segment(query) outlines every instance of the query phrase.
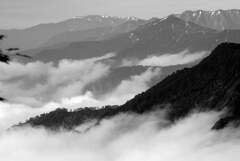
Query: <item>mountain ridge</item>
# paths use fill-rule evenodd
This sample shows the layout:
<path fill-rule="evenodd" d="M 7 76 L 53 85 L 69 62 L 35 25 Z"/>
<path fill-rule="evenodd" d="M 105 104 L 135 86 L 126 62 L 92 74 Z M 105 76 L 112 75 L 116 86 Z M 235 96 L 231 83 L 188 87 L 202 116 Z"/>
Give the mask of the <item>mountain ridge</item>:
<path fill-rule="evenodd" d="M 200 26 L 194 23 L 184 21 L 172 15 L 162 19 L 158 19 L 141 26 L 138 28 L 130 32 L 121 34 L 102 41 L 87 41 L 70 43 L 70 44 L 60 49 L 60 48 L 41 51 L 35 54 L 33 60 L 40 60 L 44 62 L 48 62 L 51 61 L 56 62 L 62 59 L 84 59 L 92 57 L 96 57 L 104 55 L 104 54 L 113 52 L 116 53 L 116 59 L 120 62 L 125 59 L 129 60 L 136 59 L 145 59 L 145 58 L 153 55 L 157 56 L 167 54 L 176 54 L 188 50 L 189 54 L 198 52 L 209 51 L 213 50 L 217 45 L 223 42 L 227 42 L 240 43 L 240 30 L 229 30 L 219 31 Z"/>
<path fill-rule="evenodd" d="M 225 10 L 220 9 L 218 10 L 213 11 L 197 10 L 195 11 L 187 10 L 180 14 L 176 14 L 174 15 L 188 22 L 193 22 L 199 25 L 217 30 L 221 31 L 226 29 L 229 30 L 239 30 L 240 28 L 240 11 L 239 9 L 235 9 Z"/>
<path fill-rule="evenodd" d="M 40 52 L 34 56 L 34 60 L 40 60 L 45 62 L 51 61 L 55 62 L 61 59 L 82 59 L 99 56 L 112 52 L 116 52 L 119 59 L 125 59 L 123 58 L 131 59 L 131 57 L 140 59 L 145 58 L 150 55 L 155 54 L 159 55 L 167 53 L 176 53 L 181 52 L 187 49 L 193 50 L 193 52 L 200 51 L 205 51 L 211 49 L 215 47 L 218 32 L 214 30 L 203 27 L 193 23 L 189 23 L 182 20 L 173 16 L 167 17 L 169 18 L 152 21 L 130 32 L 121 34 L 102 41 L 91 41 L 75 42 L 70 44 L 64 48 L 60 49 L 53 49 L 45 51 Z M 64 53 L 68 53 L 67 55 Z"/>
<path fill-rule="evenodd" d="M 65 32 L 89 30 L 90 29 L 102 27 L 116 26 L 129 21 L 149 21 L 152 19 L 146 20 L 134 17 L 122 17 L 112 16 L 90 15 L 86 16 L 79 16 L 67 19 L 59 22 L 53 23 L 44 23 L 23 29 L 4 29 L 0 30 L 1 34 L 7 34 L 9 38 L 8 40 L 4 42 L 4 48 L 11 47 L 18 47 L 24 50 L 29 49 L 38 48 L 42 44 L 43 44 L 52 37 Z M 221 31 L 225 29 L 229 29 L 233 30 L 240 29 L 240 10 L 236 9 L 226 10 L 222 10 L 221 9 L 214 11 L 209 11 L 199 10 L 193 11 L 187 10 L 182 13 L 178 14 L 173 14 L 176 16 L 187 22 L 192 22 L 202 26 L 210 28 Z M 38 36 L 38 39 L 34 38 Z M 156 18 L 152 18 L 153 20 Z"/>
<path fill-rule="evenodd" d="M 133 30 L 146 23 L 147 23 L 147 21 L 138 19 L 128 19 L 130 20 L 122 24 L 113 26 L 101 27 L 90 29 L 83 30 L 79 31 L 68 31 L 57 35 L 53 37 L 52 37 L 43 44 L 40 46 L 43 47 L 53 45 L 58 43 L 67 42 L 76 42 L 92 40 L 103 40 L 107 38 L 108 37 L 112 37 L 115 35 L 124 33 L 129 32 Z"/>
<path fill-rule="evenodd" d="M 94 28 L 105 27 L 116 26 L 131 20 L 137 21 L 141 19 L 134 18 L 128 17 L 130 18 L 125 18 L 106 16 L 101 16 L 92 15 L 88 16 L 75 18 L 72 18 L 62 21 L 55 23 L 40 24 L 24 29 L 0 30 L 0 33 L 8 36 L 8 38 L 2 45 L 3 48 L 16 47 L 18 47 L 25 50 L 39 47 L 39 46 L 52 37 L 61 33 L 68 31 L 81 31 Z"/>
<path fill-rule="evenodd" d="M 108 106 L 101 109 L 87 108 L 69 112 L 65 109 L 59 109 L 48 114 L 43 114 L 34 118 L 31 118 L 24 123 L 20 123 L 19 126 L 23 126 L 27 124 L 34 126 L 42 126 L 55 129 L 61 127 L 71 129 L 87 120 L 95 119 L 100 120 L 104 118 L 111 117 L 121 113 L 133 112 L 135 113 L 142 114 L 154 110 L 167 108 L 168 113 L 167 116 L 168 119 L 174 121 L 187 115 L 193 110 L 201 110 L 208 111 L 215 110 L 220 111 L 225 110 L 225 112 L 212 127 L 214 129 L 221 129 L 225 127 L 230 123 L 237 123 L 240 119 L 240 112 L 239 108 L 240 102 L 240 44 L 230 43 L 222 43 L 212 51 L 211 55 L 204 59 L 197 65 L 191 68 L 186 68 L 176 72 L 146 91 L 136 96 L 131 100 L 121 106 L 113 107 Z"/>

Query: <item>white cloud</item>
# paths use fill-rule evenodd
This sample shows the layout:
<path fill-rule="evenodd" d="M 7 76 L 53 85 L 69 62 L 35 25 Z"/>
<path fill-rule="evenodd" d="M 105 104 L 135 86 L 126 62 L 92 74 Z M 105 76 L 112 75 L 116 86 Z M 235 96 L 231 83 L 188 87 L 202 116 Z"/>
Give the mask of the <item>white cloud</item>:
<path fill-rule="evenodd" d="M 43 129 L 26 128 L 12 131 L 0 134 L 0 152 L 1 160 L 8 161 L 18 160 L 19 161 L 28 161 L 32 160 L 39 161 L 50 161 L 54 160 L 63 161 L 69 160 L 104 161 L 131 161 L 135 160 L 142 161 L 157 161 L 161 160 L 166 161 L 211 161 L 213 160 L 224 161 L 228 160 L 233 161 L 239 161 L 240 144 L 239 140 L 240 134 L 237 129 L 228 128 L 219 132 L 209 130 L 217 119 L 219 114 L 213 112 L 205 113 L 193 114 L 187 118 L 178 122 L 174 125 L 167 127 L 168 121 L 164 120 L 164 113 L 160 112 L 150 113 L 142 116 L 136 115 L 122 114 L 110 119 L 102 121 L 99 126 L 94 127 L 90 130 L 80 134 L 62 131 L 63 132 L 53 133 Z M 93 125 L 88 122 L 85 127 Z"/>
<path fill-rule="evenodd" d="M 152 79 L 160 76 L 160 68 L 149 68 L 144 72 L 139 75 L 134 75 L 125 80 L 122 80 L 120 84 L 114 89 L 108 93 L 97 98 L 96 99 L 93 91 L 88 91 L 83 94 L 83 89 L 89 84 L 94 82 L 104 77 L 107 77 L 111 69 L 111 62 L 107 61 L 101 61 L 112 57 L 113 55 L 109 54 L 103 57 L 81 60 L 61 60 L 58 65 L 54 67 L 53 63 L 32 62 L 24 65 L 17 62 L 12 62 L 8 65 L 0 62 L 0 87 L 1 91 L 0 96 L 8 99 L 12 104 L 21 104 L 34 107 L 41 107 L 48 104 L 49 102 L 53 102 L 59 106 L 65 106 L 77 108 L 77 107 L 96 106 L 123 104 L 128 100 L 133 98 L 137 94 L 147 90 Z"/>
<path fill-rule="evenodd" d="M 95 98 L 93 93 L 90 91 L 87 92 L 83 95 L 76 96 L 71 98 L 65 98 L 61 99 L 61 105 L 67 107 L 76 107 L 74 108 L 81 107 L 88 107 L 86 106 L 95 107 L 99 107 L 107 105 L 121 105 L 125 103 L 127 101 L 131 99 L 137 94 L 143 92 L 149 88 L 149 84 L 153 78 L 160 76 L 160 68 L 148 68 L 147 70 L 139 75 L 135 75 L 126 80 L 122 80 L 120 84 L 112 91 L 98 98 Z"/>
<path fill-rule="evenodd" d="M 52 93 L 47 96 L 51 96 L 48 101 L 44 103 L 40 102 L 40 105 L 37 107 L 32 107 L 31 105 L 39 104 L 38 100 L 32 99 L 31 93 L 36 93 L 40 90 L 32 89 L 22 89 L 21 86 L 16 86 L 12 87 L 12 90 L 16 90 L 15 95 L 11 95 L 17 103 L 5 102 L 0 102 L 0 119 L 0 131 L 8 128 L 17 123 L 27 121 L 25 120 L 29 118 L 40 114 L 49 112 L 55 109 L 60 107 L 64 107 L 68 109 L 74 109 L 84 107 L 101 107 L 107 105 L 120 105 L 133 98 L 137 94 L 142 92 L 148 89 L 149 87 L 148 85 L 153 78 L 160 76 L 160 68 L 149 68 L 144 72 L 139 75 L 131 76 L 129 79 L 123 80 L 121 82 L 114 90 L 100 97 L 96 98 L 93 93 L 89 91 L 85 93 L 78 93 L 77 90 L 81 90 L 82 86 L 92 80 L 96 79 L 105 73 L 100 73 L 99 70 L 106 71 L 101 68 L 93 69 L 95 65 L 97 68 L 99 65 L 89 63 L 94 66 L 92 68 L 86 68 L 88 73 L 79 75 L 73 80 L 82 79 L 75 83 L 68 85 L 72 88 L 59 86 L 61 90 L 56 90 Z M 57 82 L 64 82 L 68 83 L 69 78 L 62 78 L 67 80 L 56 80 L 57 76 L 62 74 L 67 76 L 70 71 L 70 75 L 74 75 L 74 73 L 71 74 L 71 70 L 65 74 L 62 69 L 54 68 L 58 71 L 62 71 L 57 74 L 51 74 L 48 79 L 52 78 L 55 81 L 48 81 L 54 83 L 58 84 L 62 84 Z M 45 91 L 34 96 L 38 96 L 40 98 L 48 93 Z M 51 86 L 49 82 L 46 87 L 51 89 L 54 85 L 53 83 Z M 53 99 L 55 95 L 59 95 L 59 100 L 55 100 Z M 70 95 L 68 91 L 73 92 L 74 96 L 66 97 Z M 66 65 L 64 70 L 72 69 Z M 16 95 L 21 93 L 21 96 Z M 70 63 L 69 66 L 73 66 Z M 53 71 L 53 69 L 47 71 Z M 11 84 L 12 86 L 15 84 Z M 79 83 L 80 85 L 76 84 Z"/>
<path fill-rule="evenodd" d="M 82 90 L 86 85 L 95 81 L 105 76 L 107 76 L 110 68 L 110 64 L 103 61 L 114 56 L 114 54 L 107 54 L 106 56 L 100 57 L 83 60 L 64 60 L 60 61 L 58 65 L 54 67 L 53 63 L 32 62 L 24 65 L 17 62 L 11 62 L 10 64 L 0 63 L 0 82 L 1 96 L 6 98 L 12 102 L 20 103 L 24 103 L 28 105 L 39 106 L 49 101 L 59 101 L 63 97 L 71 97 L 82 94 Z"/>
<path fill-rule="evenodd" d="M 121 66 L 133 66 L 137 65 L 150 66 L 160 66 L 162 67 L 174 65 L 179 65 L 191 63 L 196 61 L 200 60 L 206 56 L 207 56 L 207 52 L 203 51 L 204 52 L 191 53 L 190 54 L 188 50 L 185 50 L 181 52 L 176 54 L 172 54 L 156 55 L 152 55 L 147 57 L 147 58 L 140 60 L 136 59 L 128 60 L 124 59 L 122 62 Z"/>
<path fill-rule="evenodd" d="M 161 74 L 161 69 L 159 68 L 148 68 L 146 71 L 139 75 L 131 76 L 132 77 L 128 80 L 123 80 L 116 88 L 116 89 L 105 96 L 104 97 L 113 102 L 120 102 L 117 104 L 122 104 L 131 99 L 137 94 L 138 94 L 145 91 L 149 88 L 149 84 L 153 78 L 159 77 Z M 108 103 L 112 105 L 115 103 Z"/>
<path fill-rule="evenodd" d="M 33 108 L 27 105 L 23 104 L 16 104 L 12 103 L 0 102 L 0 133 L 5 130 L 9 128 L 14 125 L 18 124 L 20 122 L 25 122 L 26 120 L 27 119 L 31 117 L 52 111 L 59 107 L 57 104 L 53 103 L 48 103 L 47 105 L 40 108 Z"/>

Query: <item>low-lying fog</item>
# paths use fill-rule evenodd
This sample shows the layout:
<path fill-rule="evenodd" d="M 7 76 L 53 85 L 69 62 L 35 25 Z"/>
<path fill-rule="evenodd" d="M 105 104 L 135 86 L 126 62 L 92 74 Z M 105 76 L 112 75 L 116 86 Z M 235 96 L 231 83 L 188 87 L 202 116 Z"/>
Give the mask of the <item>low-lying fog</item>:
<path fill-rule="evenodd" d="M 44 161 L 54 161 L 52 160 L 64 161 L 68 160 L 75 161 L 81 160 L 88 161 L 131 161 L 135 160 L 142 161 L 194 161 L 239 161 L 240 143 L 239 139 L 240 135 L 239 130 L 228 128 L 218 132 L 209 130 L 217 119 L 219 114 L 214 112 L 204 113 L 194 113 L 184 119 L 179 121 L 174 125 L 169 126 L 169 122 L 164 119 L 164 112 L 161 111 L 139 116 L 132 114 L 122 114 L 107 120 L 103 120 L 99 126 L 92 127 L 90 130 L 80 133 L 68 132 L 64 131 L 54 133 L 43 128 L 33 128 L 29 127 L 22 129 L 14 130 L 0 134 L 0 152 L 1 160 L 8 161 Z M 92 125 L 88 121 L 85 126 Z M 76 128 L 81 130 L 84 125 Z"/>
<path fill-rule="evenodd" d="M 54 133 L 43 128 L 36 128 L 28 127 L 6 131 L 10 126 L 24 121 L 30 117 L 43 113 L 49 112 L 57 108 L 62 107 L 73 109 L 89 106 L 100 107 L 106 105 L 120 105 L 131 99 L 137 94 L 149 89 L 149 83 L 153 79 L 161 74 L 161 67 L 150 67 L 140 74 L 131 76 L 127 79 L 122 80 L 114 89 L 100 97 L 95 97 L 93 91 L 82 92 L 84 88 L 91 83 L 108 76 L 112 67 L 112 62 L 115 54 L 108 54 L 102 57 L 98 57 L 84 60 L 63 60 L 56 66 L 52 63 L 33 62 L 24 64 L 18 62 L 0 63 L 0 96 L 6 98 L 8 102 L 0 102 L 0 152 L 1 160 L 6 161 L 44 161 L 51 161 L 55 160 L 62 161 L 70 160 L 99 161 L 191 161 L 235 161 L 239 160 L 240 144 L 239 138 L 240 134 L 239 130 L 235 129 L 227 128 L 221 131 L 212 131 L 211 128 L 220 114 L 215 112 L 201 113 L 196 112 L 172 125 L 165 119 L 163 111 L 154 112 L 142 115 L 128 114 L 121 114 L 110 119 L 101 121 L 101 125 L 92 127 L 89 131 L 83 131 L 89 126 L 94 124 L 94 120 L 87 122 L 83 125 L 76 127 L 81 133 L 63 131 Z M 185 52 L 173 55 L 157 56 L 158 64 L 156 64 L 156 58 L 151 57 L 138 61 L 136 65 L 130 61 L 122 65 L 133 65 L 165 66 L 188 63 L 198 60 L 206 55 L 204 52 L 187 56 Z"/>

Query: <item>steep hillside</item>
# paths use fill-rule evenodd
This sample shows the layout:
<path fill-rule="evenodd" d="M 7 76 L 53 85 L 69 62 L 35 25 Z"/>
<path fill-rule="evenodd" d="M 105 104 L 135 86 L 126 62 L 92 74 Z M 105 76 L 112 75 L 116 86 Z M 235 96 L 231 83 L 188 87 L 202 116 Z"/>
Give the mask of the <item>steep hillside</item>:
<path fill-rule="evenodd" d="M 239 99 L 240 73 L 240 44 L 223 43 L 214 50 L 209 57 L 206 58 L 196 66 L 192 68 L 188 68 L 178 71 L 165 79 L 144 93 L 137 96 L 122 106 L 122 110 L 132 110 L 141 113 L 146 111 L 146 107 L 151 107 L 155 105 L 166 104 L 171 104 L 171 109 L 169 115 L 170 119 L 173 119 L 181 117 L 187 114 L 191 110 L 195 108 L 205 109 L 221 109 L 228 108 L 227 114 L 237 118 L 240 118 L 239 108 L 238 110 L 240 97 Z"/>
<path fill-rule="evenodd" d="M 175 120 L 183 117 L 193 110 L 221 110 L 225 109 L 225 112 L 220 119 L 213 127 L 215 129 L 221 129 L 231 122 L 236 124 L 240 119 L 240 109 L 239 111 L 240 103 L 240 45 L 232 43 L 223 43 L 218 46 L 211 54 L 197 65 L 191 68 L 186 68 L 171 75 L 145 92 L 136 96 L 125 104 L 121 106 L 112 108 L 113 107 L 106 107 L 101 109 L 89 108 L 80 109 L 76 111 L 69 112 L 65 109 L 59 109 L 48 114 L 44 114 L 30 119 L 21 125 L 29 124 L 35 126 L 44 126 L 48 128 L 58 128 L 62 126 L 71 129 L 87 120 L 92 119 L 100 120 L 103 118 L 109 117 L 124 112 L 135 112 L 141 114 L 156 109 L 167 108 L 169 120 Z"/>

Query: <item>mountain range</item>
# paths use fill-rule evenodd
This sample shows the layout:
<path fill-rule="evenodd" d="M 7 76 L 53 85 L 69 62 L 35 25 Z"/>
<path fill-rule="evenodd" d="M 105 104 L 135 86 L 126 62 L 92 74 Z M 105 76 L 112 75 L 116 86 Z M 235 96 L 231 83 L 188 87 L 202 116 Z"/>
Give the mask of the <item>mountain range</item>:
<path fill-rule="evenodd" d="M 105 118 L 111 117 L 120 113 L 131 112 L 141 114 L 154 110 L 167 109 L 167 119 L 173 122 L 186 116 L 193 110 L 208 111 L 213 110 L 224 111 L 223 116 L 211 127 L 214 129 L 222 129 L 230 123 L 237 124 L 240 118 L 239 105 L 239 83 L 240 35 L 240 10 L 227 10 L 207 11 L 200 10 L 196 11 L 186 11 L 180 14 L 174 14 L 161 18 L 153 18 L 148 20 L 144 20 L 133 17 L 124 18 L 109 16 L 101 16 L 95 15 L 75 17 L 58 23 L 42 24 L 25 29 L 0 30 L 0 34 L 5 34 L 9 37 L 1 44 L 3 48 L 14 47 L 19 47 L 24 50 L 20 52 L 26 57 L 11 57 L 22 64 L 32 62 L 40 61 L 45 63 L 52 62 L 54 67 L 58 65 L 62 59 L 79 60 L 89 59 L 103 56 L 110 53 L 114 56 L 111 59 L 111 65 L 108 76 L 101 79 L 84 87 L 83 92 L 94 91 L 96 97 L 103 95 L 114 89 L 118 84 L 134 75 L 138 75 L 150 68 L 161 68 L 161 74 L 148 84 L 151 88 L 145 92 L 137 95 L 131 100 L 120 106 L 106 106 L 99 109 L 94 107 L 81 108 L 74 111 L 69 111 L 65 109 L 58 109 L 46 114 L 31 118 L 24 123 L 18 124 L 21 126 L 28 124 L 35 126 L 43 126 L 53 129 L 64 127 L 64 128 L 71 129 L 87 120 L 95 119 L 99 121 Z M 157 60 L 163 56 L 170 56 L 170 63 L 166 65 L 150 63 L 148 64 L 140 63 L 153 58 Z M 179 56 L 185 58 L 189 56 L 195 57 L 198 54 L 202 55 L 196 59 L 186 62 L 181 63 Z M 174 60 L 171 56 L 178 56 L 179 60 L 175 64 L 171 65 Z M 0 59 L 6 59 L 0 55 Z M 0 98 L 0 101 L 5 99 Z"/>
<path fill-rule="evenodd" d="M 176 54 L 187 50 L 189 54 L 206 51 L 212 51 L 220 42 L 231 42 L 240 43 L 240 30 L 230 30 L 218 31 L 197 25 L 197 24 L 190 22 L 186 22 L 172 15 L 165 18 L 155 20 L 143 25 L 132 31 L 125 33 L 99 41 L 93 40 L 76 42 L 58 46 L 55 48 L 44 48 L 30 51 L 34 53 L 33 60 L 39 60 L 45 62 L 49 62 L 51 61 L 56 62 L 62 59 L 83 59 L 105 55 L 107 53 L 116 53 L 116 59 L 119 63 L 124 60 L 143 59 L 152 56 L 157 56 L 167 54 Z M 26 51 L 22 53 L 29 54 Z"/>
<path fill-rule="evenodd" d="M 223 10 L 219 9 L 221 10 L 211 11 L 206 11 L 202 10 L 192 11 L 189 10 L 184 12 L 180 14 L 176 14 L 176 16 L 188 22 L 193 22 L 202 26 L 210 28 L 221 31 L 224 30 L 239 30 L 240 28 L 240 10 L 236 9 L 228 10 Z"/>
<path fill-rule="evenodd" d="M 23 29 L 0 30 L 0 33 L 6 35 L 8 37 L 2 45 L 3 48 L 16 47 L 21 48 L 19 49 L 25 50 L 31 48 L 36 48 L 40 46 L 52 37 L 65 32 L 72 31 L 72 32 L 77 31 L 90 30 L 90 29 L 106 27 L 112 27 L 123 24 L 124 23 L 130 21 L 138 21 L 138 19 L 133 17 L 128 17 L 124 18 L 118 17 L 104 16 L 92 15 L 88 15 L 90 16 L 80 17 L 75 17 L 56 23 L 40 24 L 29 28 Z"/>
<path fill-rule="evenodd" d="M 109 37 L 112 37 L 119 34 L 129 32 L 148 22 L 148 21 L 143 20 L 139 19 L 128 19 L 130 20 L 122 24 L 115 26 L 110 25 L 105 27 L 99 27 L 91 29 L 92 28 L 88 29 L 79 31 L 73 31 L 71 30 L 57 35 L 51 38 L 41 45 L 42 47 L 49 46 L 59 43 L 66 42 L 74 42 L 88 40 L 101 40 L 105 39 Z"/>
<path fill-rule="evenodd" d="M 189 11 L 184 11 L 183 13 L 173 15 L 187 22 L 192 22 L 204 27 L 205 27 L 221 31 L 226 29 L 229 30 L 235 30 L 240 29 L 240 22 L 239 24 L 240 16 L 240 11 L 236 9 L 232 9 L 234 10 L 225 10 L 207 11 L 201 10 L 193 11 L 187 10 Z M 157 19 L 158 18 L 152 19 L 146 21 L 138 19 L 138 21 L 130 21 L 131 25 L 133 25 L 133 27 L 128 30 L 122 30 L 125 31 L 130 31 L 131 29 L 135 29 L 140 26 L 144 24 Z M 71 33 L 64 33 L 66 37 L 65 38 L 71 37 Z M 126 28 L 126 24 L 128 29 L 129 27 L 129 22 L 128 22 L 124 25 L 120 25 L 125 27 L 122 28 Z M 58 38 L 59 42 L 61 38 L 64 38 L 62 34 L 60 37 L 53 38 L 54 39 Z M 102 32 L 104 35 L 106 31 Z M 131 24 L 134 23 L 138 25 Z M 79 37 L 81 37 L 80 34 Z M 75 39 L 71 40 L 74 41 L 74 40 Z M 53 41 L 52 43 L 55 41 L 51 40 Z M 74 34 L 73 32 L 72 35 Z"/>
<path fill-rule="evenodd" d="M 55 44 L 53 43 L 64 42 L 81 41 L 85 39 L 86 40 L 90 38 L 102 38 L 103 35 L 108 37 L 133 30 L 147 23 L 161 18 L 154 18 L 147 20 L 140 19 L 133 17 L 127 17 L 123 18 L 114 16 L 108 16 L 90 15 L 88 16 L 80 16 L 71 18 L 57 23 L 53 23 L 43 24 L 38 25 L 24 29 L 20 29 L 0 30 L 0 33 L 8 35 L 8 39 L 1 45 L 5 48 L 10 47 L 18 47 L 24 50 L 32 48 L 38 48 L 42 46 L 47 46 Z M 188 10 L 180 14 L 173 14 L 177 17 L 187 22 L 193 22 L 201 26 L 209 28 L 220 31 L 225 30 L 235 30 L 240 29 L 240 25 L 239 21 L 240 17 L 240 10 L 236 9 L 226 10 L 206 11 L 202 10 L 192 11 Z M 82 32 L 78 31 L 94 32 L 88 36 Z"/>

